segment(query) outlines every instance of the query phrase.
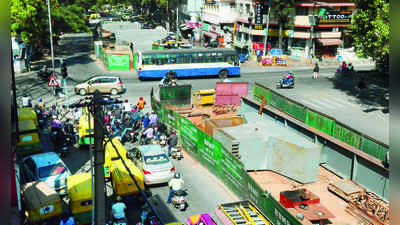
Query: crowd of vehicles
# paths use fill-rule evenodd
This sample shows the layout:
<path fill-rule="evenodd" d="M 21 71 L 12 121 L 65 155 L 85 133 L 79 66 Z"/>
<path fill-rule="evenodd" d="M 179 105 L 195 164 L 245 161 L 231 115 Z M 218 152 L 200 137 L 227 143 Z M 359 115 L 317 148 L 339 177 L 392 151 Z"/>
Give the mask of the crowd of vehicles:
<path fill-rule="evenodd" d="M 20 124 L 28 123 L 32 128 L 24 132 L 20 132 L 21 139 L 33 141 L 38 144 L 24 143 L 19 145 L 19 152 L 23 154 L 22 163 L 28 178 L 26 185 L 30 184 L 29 189 L 24 196 L 24 202 L 28 204 L 26 216 L 29 223 L 59 220 L 63 210 L 59 209 L 62 199 L 66 196 L 70 199 L 68 204 L 69 210 L 74 219 L 76 224 L 88 224 L 91 220 L 92 207 L 91 184 L 91 173 L 82 173 L 72 174 L 62 159 L 68 151 L 69 147 L 77 143 L 81 148 L 93 142 L 93 136 L 94 118 L 88 114 L 87 110 L 76 110 L 77 116 L 65 106 L 59 110 L 56 105 L 48 108 L 34 107 L 19 108 L 19 116 Z M 104 140 L 105 159 L 104 164 L 105 180 L 111 182 L 114 195 L 122 197 L 126 196 L 139 195 L 140 191 L 130 176 L 132 174 L 140 188 L 145 192 L 149 185 L 168 183 L 176 172 L 172 159 L 167 152 L 168 132 L 155 130 L 153 139 L 148 142 L 141 141 L 144 130 L 142 120 L 150 116 L 140 111 L 133 112 L 125 110 L 120 104 L 105 109 L 108 115 L 112 115 L 105 122 L 110 132 Z M 39 136 L 41 135 L 40 129 L 50 127 L 49 138 L 53 144 L 54 151 L 41 153 Z M 45 189 L 51 196 L 46 207 L 34 200 L 36 193 L 41 193 Z M 172 204 L 178 204 L 182 210 L 182 201 L 186 202 L 180 191 L 173 195 Z M 134 143 L 136 147 L 125 148 L 125 143 Z M 57 147 L 60 143 L 67 148 L 60 149 Z M 117 110 L 122 110 L 119 118 Z M 149 126 L 158 127 L 153 124 Z M 161 126 L 160 121 L 156 122 Z M 30 138 L 25 137 L 30 134 Z M 34 213 L 39 212 L 39 216 Z"/>

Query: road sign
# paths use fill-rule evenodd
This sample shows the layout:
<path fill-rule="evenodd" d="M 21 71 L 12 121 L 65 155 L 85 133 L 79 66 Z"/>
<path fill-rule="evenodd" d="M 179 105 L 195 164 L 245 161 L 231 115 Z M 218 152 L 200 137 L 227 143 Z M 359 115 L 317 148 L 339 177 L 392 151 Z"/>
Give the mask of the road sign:
<path fill-rule="evenodd" d="M 59 86 L 59 84 L 53 76 L 52 75 L 48 84 L 49 87 L 52 87 Z"/>
<path fill-rule="evenodd" d="M 270 50 L 270 54 L 273 55 L 278 56 L 282 54 L 282 50 L 280 49 L 275 49 L 277 48 L 273 49 Z"/>

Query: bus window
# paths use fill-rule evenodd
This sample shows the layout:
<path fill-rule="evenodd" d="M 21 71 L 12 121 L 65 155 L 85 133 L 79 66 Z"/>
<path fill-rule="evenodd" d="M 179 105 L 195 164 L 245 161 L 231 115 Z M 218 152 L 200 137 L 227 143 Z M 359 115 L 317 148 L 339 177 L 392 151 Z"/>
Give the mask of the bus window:
<path fill-rule="evenodd" d="M 196 53 L 192 53 L 191 56 L 191 62 L 194 63 L 200 63 L 200 58 L 198 54 Z"/>
<path fill-rule="evenodd" d="M 225 62 L 225 58 L 221 52 L 217 53 L 217 55 L 215 59 L 215 62 Z"/>
<path fill-rule="evenodd" d="M 187 53 L 183 54 L 183 63 L 185 63 L 190 64 L 191 62 L 191 54 Z"/>
<path fill-rule="evenodd" d="M 183 64 L 184 63 L 183 54 L 181 53 L 177 53 L 176 56 L 176 63 L 179 64 Z"/>
<path fill-rule="evenodd" d="M 176 54 L 171 54 L 169 58 L 169 63 L 167 64 L 176 64 L 177 58 L 176 59 Z"/>

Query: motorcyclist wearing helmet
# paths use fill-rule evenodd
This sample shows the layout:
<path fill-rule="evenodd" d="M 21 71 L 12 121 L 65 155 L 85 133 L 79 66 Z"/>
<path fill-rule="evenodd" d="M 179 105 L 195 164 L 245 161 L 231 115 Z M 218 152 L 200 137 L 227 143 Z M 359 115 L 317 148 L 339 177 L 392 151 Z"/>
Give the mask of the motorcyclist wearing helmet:
<path fill-rule="evenodd" d="M 168 185 L 170 189 L 170 193 L 169 194 L 167 203 L 170 204 L 171 200 L 172 197 L 174 193 L 178 191 L 183 190 L 184 182 L 179 172 L 175 172 L 174 176 L 168 183 Z"/>
<path fill-rule="evenodd" d="M 176 131 L 172 131 L 172 134 L 170 136 L 167 141 L 168 145 L 168 156 L 172 155 L 171 154 L 171 150 L 172 148 L 177 146 L 178 142 L 178 138 L 176 134 Z"/>
<path fill-rule="evenodd" d="M 125 218 L 125 214 L 126 206 L 122 201 L 121 197 L 119 196 L 117 196 L 116 199 L 116 204 L 115 202 L 112 206 L 112 216 L 114 220 L 118 220 L 123 219 Z"/>

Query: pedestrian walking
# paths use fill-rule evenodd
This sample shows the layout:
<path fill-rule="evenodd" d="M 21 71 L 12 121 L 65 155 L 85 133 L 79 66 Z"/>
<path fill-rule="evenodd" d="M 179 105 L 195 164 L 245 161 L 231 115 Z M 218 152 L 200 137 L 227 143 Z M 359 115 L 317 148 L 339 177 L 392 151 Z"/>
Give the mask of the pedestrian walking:
<path fill-rule="evenodd" d="M 32 105 L 31 101 L 32 101 L 31 97 L 30 97 L 26 94 L 24 94 L 22 98 L 22 106 L 25 107 L 32 107 Z"/>
<path fill-rule="evenodd" d="M 357 92 L 358 92 L 356 96 L 359 97 L 360 95 L 366 87 L 366 85 L 363 78 L 361 76 L 361 78 L 356 88 Z"/>
<path fill-rule="evenodd" d="M 313 79 L 317 79 L 319 74 L 319 68 L 318 63 L 315 63 L 315 65 L 313 71 Z"/>

